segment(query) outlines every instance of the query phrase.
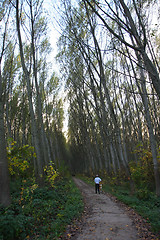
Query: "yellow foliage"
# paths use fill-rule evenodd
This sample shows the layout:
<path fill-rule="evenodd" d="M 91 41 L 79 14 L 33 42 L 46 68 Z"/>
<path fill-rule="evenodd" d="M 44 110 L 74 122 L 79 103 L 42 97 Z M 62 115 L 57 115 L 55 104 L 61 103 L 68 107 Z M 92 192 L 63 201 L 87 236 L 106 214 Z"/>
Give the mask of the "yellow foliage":
<path fill-rule="evenodd" d="M 64 215 L 60 213 L 58 213 L 57 216 L 59 218 L 63 218 Z"/>
<path fill-rule="evenodd" d="M 31 166 L 30 162 L 31 162 L 34 156 L 36 156 L 34 153 L 34 149 L 33 147 L 28 145 L 24 145 L 21 147 L 17 147 L 16 145 L 16 141 L 14 141 L 11 139 L 9 139 L 8 144 L 9 146 L 7 147 L 9 171 L 11 175 L 17 175 L 15 176 L 22 175 L 24 176 L 24 171 L 25 173 L 27 172 L 26 170 Z"/>
<path fill-rule="evenodd" d="M 59 176 L 59 175 L 58 171 L 55 170 L 53 166 L 54 165 L 53 162 L 50 162 L 50 165 L 46 166 L 45 165 L 44 172 L 46 172 L 47 176 L 48 177 L 46 177 L 48 182 L 49 182 L 52 187 L 54 187 L 54 184 L 55 178 Z"/>
<path fill-rule="evenodd" d="M 141 145 L 138 145 L 134 152 L 137 153 L 138 157 L 138 158 L 137 162 L 133 161 L 132 160 L 129 164 L 132 178 L 134 181 L 138 189 L 139 187 L 143 188 L 146 186 L 151 185 L 151 184 L 154 180 L 154 171 L 152 158 L 152 154 L 150 148 L 145 148 Z"/>
<path fill-rule="evenodd" d="M 17 169 L 21 172 L 23 173 L 27 169 L 29 168 L 29 163 L 25 160 L 21 160 L 16 157 L 11 157 L 13 158 L 9 158 L 9 171 L 11 175 L 17 174 L 16 173 L 15 169 Z"/>
<path fill-rule="evenodd" d="M 29 188 L 33 191 L 36 190 L 38 188 L 38 184 L 34 184 Z"/>

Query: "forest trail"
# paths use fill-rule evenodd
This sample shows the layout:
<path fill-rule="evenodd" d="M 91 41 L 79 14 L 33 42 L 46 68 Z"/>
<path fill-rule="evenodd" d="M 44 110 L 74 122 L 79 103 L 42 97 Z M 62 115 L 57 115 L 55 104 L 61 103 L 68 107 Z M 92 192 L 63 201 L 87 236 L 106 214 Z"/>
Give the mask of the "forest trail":
<path fill-rule="evenodd" d="M 138 234 L 135 226 L 134 226 L 132 221 L 122 208 L 121 208 L 106 195 L 102 193 L 103 194 L 95 194 L 94 187 L 90 186 L 79 179 L 75 178 L 74 177 L 74 181 L 79 189 L 80 189 L 84 197 L 86 202 L 87 208 L 89 208 L 89 212 L 86 217 L 81 230 L 73 239 L 80 240 L 138 240 Z"/>
<path fill-rule="evenodd" d="M 103 193 L 99 194 L 95 194 L 94 187 L 87 184 L 81 180 L 73 177 L 74 182 L 81 191 L 84 198 L 85 204 L 85 213 L 79 225 L 76 229 L 70 229 L 70 234 L 67 234 L 65 239 L 78 240 L 127 240 L 150 239 L 156 239 L 154 238 L 140 238 L 135 224 L 127 212 L 124 207 L 122 207 L 117 203 L 105 194 Z M 72 226 L 69 227 L 72 228 Z"/>

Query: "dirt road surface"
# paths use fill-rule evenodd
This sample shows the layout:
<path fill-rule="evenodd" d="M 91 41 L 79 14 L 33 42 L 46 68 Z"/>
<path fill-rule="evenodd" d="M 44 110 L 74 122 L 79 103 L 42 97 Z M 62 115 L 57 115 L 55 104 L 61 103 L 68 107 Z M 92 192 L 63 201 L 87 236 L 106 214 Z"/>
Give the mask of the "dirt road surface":
<path fill-rule="evenodd" d="M 82 232 L 78 235 L 76 239 L 79 240 L 134 240 L 138 240 L 137 231 L 136 229 L 133 225 L 132 221 L 122 209 L 108 197 L 104 194 L 95 194 L 95 192 L 94 188 L 83 182 L 82 180 L 74 178 L 74 180 L 76 184 L 81 190 L 86 199 L 86 203 L 90 205 L 91 207 L 89 216 L 87 217 L 85 225 L 83 227 Z"/>
<path fill-rule="evenodd" d="M 103 193 L 99 194 L 95 194 L 95 189 L 81 180 L 73 177 L 74 182 L 81 191 L 85 202 L 85 210 L 84 215 L 79 223 L 73 224 L 68 227 L 68 231 L 63 239 L 80 240 L 122 240 L 157 239 L 156 237 L 144 227 L 144 232 L 148 231 L 148 235 L 140 236 L 139 228 L 133 219 L 127 211 L 124 206 L 122 206 L 111 197 Z"/>

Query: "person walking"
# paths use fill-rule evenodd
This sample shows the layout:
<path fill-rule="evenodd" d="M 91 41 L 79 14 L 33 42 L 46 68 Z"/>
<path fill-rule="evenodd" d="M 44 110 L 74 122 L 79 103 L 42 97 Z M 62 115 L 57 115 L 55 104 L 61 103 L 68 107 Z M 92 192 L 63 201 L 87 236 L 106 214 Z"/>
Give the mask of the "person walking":
<path fill-rule="evenodd" d="M 100 182 L 102 181 L 100 177 L 99 179 L 99 177 L 97 174 L 94 180 L 95 184 L 95 192 L 97 195 L 97 191 L 100 195 Z"/>

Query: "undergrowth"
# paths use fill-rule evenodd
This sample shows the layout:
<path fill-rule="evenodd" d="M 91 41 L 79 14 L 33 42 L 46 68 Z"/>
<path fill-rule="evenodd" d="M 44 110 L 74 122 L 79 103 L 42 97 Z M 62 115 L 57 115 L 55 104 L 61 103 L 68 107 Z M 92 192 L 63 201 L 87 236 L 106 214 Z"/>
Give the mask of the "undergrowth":
<path fill-rule="evenodd" d="M 66 227 L 73 219 L 79 217 L 83 209 L 83 203 L 81 195 L 79 191 L 71 179 L 61 179 L 55 182 L 54 188 L 48 187 L 47 186 L 40 188 L 31 180 L 20 182 L 14 182 L 11 187 L 12 191 L 12 204 L 7 208 L 0 208 L 0 240 L 29 240 L 60 239 L 60 237 L 63 233 Z"/>

